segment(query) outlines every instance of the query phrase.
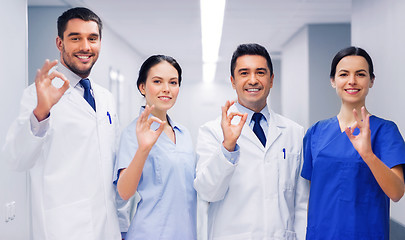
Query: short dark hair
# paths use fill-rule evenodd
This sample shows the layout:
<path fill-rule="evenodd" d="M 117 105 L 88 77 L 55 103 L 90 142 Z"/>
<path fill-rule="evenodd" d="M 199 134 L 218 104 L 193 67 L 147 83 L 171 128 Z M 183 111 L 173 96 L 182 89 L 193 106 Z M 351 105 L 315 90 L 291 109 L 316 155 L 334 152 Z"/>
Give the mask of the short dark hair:
<path fill-rule="evenodd" d="M 77 8 L 72 8 L 66 11 L 60 16 L 59 17 L 57 21 L 57 26 L 58 34 L 59 38 L 63 39 L 63 35 L 66 29 L 67 24 L 69 20 L 77 18 L 82 20 L 85 21 L 93 21 L 97 23 L 99 31 L 100 38 L 101 38 L 102 28 L 102 22 L 100 18 L 92 11 L 89 9 L 82 7 L 75 7 Z"/>
<path fill-rule="evenodd" d="M 372 60 L 368 53 L 363 49 L 359 47 L 351 46 L 350 46 L 339 51 L 332 60 L 330 74 L 330 78 L 334 79 L 336 72 L 336 68 L 338 64 L 341 60 L 342 59 L 347 56 L 359 56 L 364 57 L 368 64 L 370 77 L 373 80 L 375 78 L 373 64 Z"/>
<path fill-rule="evenodd" d="M 270 75 L 273 75 L 273 67 L 271 58 L 267 50 L 262 46 L 258 44 L 254 43 L 251 43 L 247 44 L 242 44 L 237 47 L 232 56 L 230 69 L 231 71 L 231 76 L 234 77 L 234 72 L 236 65 L 237 58 L 246 55 L 257 55 L 261 56 L 265 58 L 267 62 L 267 65 L 270 71 Z"/>
<path fill-rule="evenodd" d="M 182 76 L 182 70 L 180 66 L 176 60 L 172 57 L 171 56 L 159 55 L 153 55 L 144 61 L 140 68 L 138 77 L 137 81 L 137 85 L 138 89 L 141 93 L 143 95 L 139 88 L 140 84 L 146 84 L 146 82 L 149 70 L 154 66 L 160 63 L 161 62 L 165 61 L 172 65 L 177 71 L 178 73 L 178 79 L 179 87 L 181 84 Z"/>

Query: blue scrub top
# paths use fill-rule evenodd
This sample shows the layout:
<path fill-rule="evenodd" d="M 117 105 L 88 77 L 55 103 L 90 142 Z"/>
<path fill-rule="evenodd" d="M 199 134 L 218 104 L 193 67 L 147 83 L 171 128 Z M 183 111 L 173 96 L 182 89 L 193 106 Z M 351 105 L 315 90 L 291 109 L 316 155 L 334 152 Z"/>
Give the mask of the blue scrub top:
<path fill-rule="evenodd" d="M 193 182 L 195 175 L 195 167 L 196 159 L 190 135 L 186 128 L 168 119 L 175 133 L 176 143 L 173 143 L 163 131 L 150 152 L 145 164 L 137 190 L 141 198 L 137 206 L 136 212 L 130 226 L 125 239 L 132 240 L 138 239 L 159 240 L 167 239 L 190 240 L 196 239 L 196 192 L 193 187 Z M 122 133 L 115 171 L 116 178 L 119 170 L 127 167 L 132 160 L 138 147 L 136 133 L 136 118 Z M 154 122 L 150 128 L 157 129 L 159 125 Z M 115 184 L 118 179 L 114 179 Z"/>
<path fill-rule="evenodd" d="M 337 117 L 333 117 L 316 123 L 308 130 L 304 138 L 304 162 L 301 176 L 311 181 L 308 214 L 307 239 L 311 240 L 316 239 L 369 239 L 389 239 L 389 214 L 390 200 L 378 184 L 371 171 L 355 149 L 346 134 L 341 131 Z M 375 155 L 390 168 L 405 163 L 405 146 L 404 141 L 395 123 L 371 115 L 370 122 L 372 148 Z M 354 134 L 358 135 L 359 129 L 356 129 Z"/>

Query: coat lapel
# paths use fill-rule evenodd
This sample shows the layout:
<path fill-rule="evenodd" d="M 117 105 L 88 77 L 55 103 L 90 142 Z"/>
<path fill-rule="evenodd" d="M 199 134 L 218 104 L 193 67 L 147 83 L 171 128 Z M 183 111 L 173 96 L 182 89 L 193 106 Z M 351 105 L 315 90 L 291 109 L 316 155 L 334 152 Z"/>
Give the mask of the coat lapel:
<path fill-rule="evenodd" d="M 285 126 L 274 112 L 270 110 L 270 115 L 269 126 L 267 134 L 266 149 L 267 149 L 271 146 L 281 134 L 282 133 L 282 129 L 286 127 Z"/>
<path fill-rule="evenodd" d="M 68 100 L 70 102 L 77 108 L 90 114 L 94 116 L 96 116 L 96 114 L 93 109 L 83 97 L 77 91 L 76 92 L 72 86 L 65 92 L 65 96 Z M 96 103 L 96 110 L 97 108 L 97 101 Z"/>

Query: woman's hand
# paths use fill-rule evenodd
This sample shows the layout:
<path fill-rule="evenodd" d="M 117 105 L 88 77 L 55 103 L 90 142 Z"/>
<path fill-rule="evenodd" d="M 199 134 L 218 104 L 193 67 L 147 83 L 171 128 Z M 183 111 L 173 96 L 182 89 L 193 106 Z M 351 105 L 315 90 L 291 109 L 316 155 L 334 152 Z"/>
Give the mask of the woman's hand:
<path fill-rule="evenodd" d="M 227 111 L 229 110 L 230 106 L 234 104 L 234 101 L 227 101 L 223 107 L 222 105 L 222 114 L 221 127 L 223 132 L 224 138 L 223 145 L 227 150 L 231 152 L 235 150 L 236 142 L 240 135 L 247 118 L 247 113 L 243 114 L 242 114 L 238 112 L 231 112 L 228 116 Z M 231 123 L 233 118 L 236 116 L 242 117 L 239 123 L 235 125 Z"/>
<path fill-rule="evenodd" d="M 345 131 L 348 137 L 352 143 L 354 147 L 358 152 L 363 159 L 365 159 L 367 155 L 373 154 L 373 153 L 371 145 L 371 133 L 369 120 L 370 114 L 367 114 L 364 106 L 361 109 L 361 111 L 362 119 L 359 118 L 358 113 L 356 109 L 353 109 L 353 114 L 355 118 L 356 122 L 350 127 L 346 127 Z M 357 136 L 353 135 L 355 128 L 359 128 L 360 132 Z"/>
<path fill-rule="evenodd" d="M 150 114 L 154 108 L 154 106 L 146 106 L 144 111 L 141 114 L 137 121 L 136 130 L 136 134 L 138 142 L 138 146 L 140 150 L 143 150 L 150 151 L 163 131 L 166 121 L 163 121 L 153 116 L 148 119 L 148 118 Z M 156 122 L 160 124 L 159 128 L 156 130 L 150 129 L 152 122 Z"/>
<path fill-rule="evenodd" d="M 405 189 L 402 166 L 398 165 L 390 169 L 373 153 L 371 145 L 371 133 L 369 119 L 370 115 L 366 113 L 365 107 L 361 107 L 362 120 L 360 119 L 356 110 L 354 108 L 353 113 L 356 120 L 355 124 L 349 128 L 346 128 L 345 131 L 348 137 L 352 143 L 354 147 L 358 152 L 363 160 L 368 166 L 375 178 L 381 188 L 387 196 L 391 199 L 396 202 L 400 200 L 404 194 Z M 357 136 L 352 135 L 355 128 L 359 128 L 360 132 Z"/>

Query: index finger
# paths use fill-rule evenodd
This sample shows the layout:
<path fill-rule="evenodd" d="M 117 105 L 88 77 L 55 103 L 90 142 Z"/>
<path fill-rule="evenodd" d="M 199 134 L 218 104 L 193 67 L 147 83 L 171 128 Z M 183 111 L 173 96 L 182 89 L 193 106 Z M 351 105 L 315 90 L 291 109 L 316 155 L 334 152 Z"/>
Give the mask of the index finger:
<path fill-rule="evenodd" d="M 58 61 L 59 60 L 55 60 L 51 62 L 50 61 L 49 59 L 46 59 L 45 62 L 40 70 L 42 74 L 49 74 L 47 73 L 51 70 L 50 69 L 57 65 Z"/>
<path fill-rule="evenodd" d="M 227 100 L 224 106 L 221 107 L 222 111 L 222 119 L 225 119 L 227 116 L 227 111 L 229 110 L 230 106 L 232 106 L 234 103 L 234 101 L 231 101 Z"/>
<path fill-rule="evenodd" d="M 361 110 L 363 121 L 366 127 L 369 127 L 369 120 L 370 114 L 368 114 L 367 115 L 366 110 L 364 106 L 361 108 Z"/>

